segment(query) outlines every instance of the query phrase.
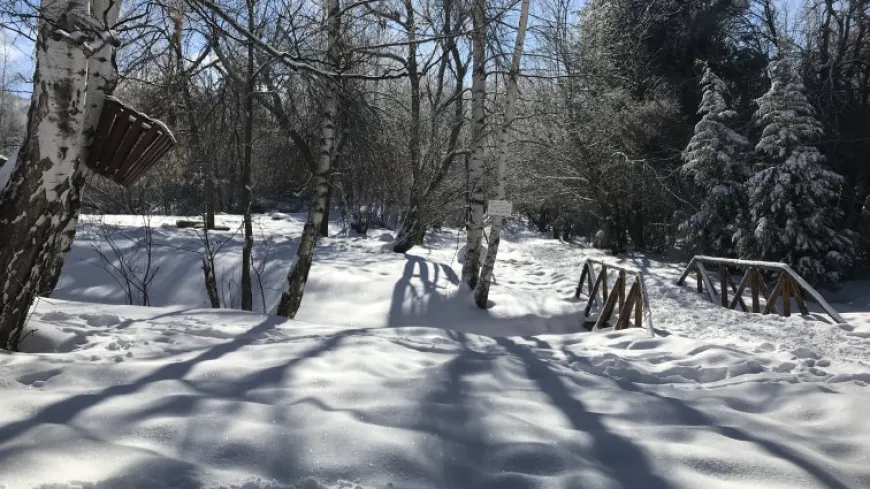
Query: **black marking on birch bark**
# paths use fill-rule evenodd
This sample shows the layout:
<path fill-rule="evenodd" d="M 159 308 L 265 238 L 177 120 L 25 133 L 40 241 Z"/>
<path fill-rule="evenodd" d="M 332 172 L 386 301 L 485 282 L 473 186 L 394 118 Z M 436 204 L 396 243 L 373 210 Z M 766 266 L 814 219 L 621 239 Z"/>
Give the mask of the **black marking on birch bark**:
<path fill-rule="evenodd" d="M 54 90 L 55 99 L 58 104 L 58 108 L 55 112 L 57 119 L 58 129 L 67 135 L 71 135 L 77 128 L 74 128 L 71 122 L 74 109 L 73 96 L 73 79 L 58 80 L 54 85 Z"/>

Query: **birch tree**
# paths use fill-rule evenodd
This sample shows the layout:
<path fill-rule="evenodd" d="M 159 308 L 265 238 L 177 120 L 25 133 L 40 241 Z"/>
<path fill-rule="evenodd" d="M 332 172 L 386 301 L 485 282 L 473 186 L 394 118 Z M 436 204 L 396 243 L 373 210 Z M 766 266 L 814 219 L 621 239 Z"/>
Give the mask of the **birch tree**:
<path fill-rule="evenodd" d="M 469 210 L 466 223 L 467 240 L 465 250 L 466 254 L 462 272 L 462 280 L 470 289 L 474 290 L 479 278 L 485 197 L 482 185 L 484 170 L 484 152 L 483 141 L 485 121 L 486 72 L 485 55 L 486 40 L 485 23 L 485 14 L 486 0 L 475 0 L 472 13 L 472 22 L 473 26 L 472 39 L 473 62 L 471 103 L 472 107 L 470 135 L 471 141 L 471 153 L 467 167 L 468 202 Z"/>
<path fill-rule="evenodd" d="M 305 226 L 276 311 L 278 315 L 293 318 L 297 313 L 301 303 L 312 262 L 319 231 L 328 204 L 329 182 L 335 138 L 335 126 L 338 109 L 338 86 L 341 77 L 337 74 L 326 79 L 320 130 L 320 149 L 313 177 L 314 193 Z M 339 0 L 327 0 L 327 62 L 337 73 L 340 69 L 339 36 L 341 32 L 341 25 Z"/>
<path fill-rule="evenodd" d="M 496 199 L 502 200 L 506 199 L 507 167 L 509 136 L 509 132 L 515 116 L 516 101 L 518 96 L 518 81 L 529 13 L 529 0 L 522 0 L 518 29 L 507 82 L 507 88 L 504 106 L 504 120 L 500 129 L 497 151 Z M 479 308 L 487 308 L 489 292 L 500 241 L 500 234 L 503 224 L 503 216 L 493 216 L 493 221 L 488 238 L 487 254 L 480 274 L 480 278 L 475 289 L 475 302 Z"/>
<path fill-rule="evenodd" d="M 80 166 L 92 138 L 104 97 L 114 89 L 116 78 L 114 67 L 114 37 L 108 30 L 116 21 L 120 2 L 101 0 L 84 3 L 68 0 L 45 0 L 41 4 L 36 43 L 36 65 L 26 136 L 15 163 L 0 175 L 0 236 L 5 237 L 0 246 L 0 263 L 4 271 L 0 275 L 0 348 L 17 349 L 29 310 L 37 295 L 49 293 L 57 281 L 65 253 L 71 246 L 81 199 L 84 171 Z"/>
<path fill-rule="evenodd" d="M 100 116 L 106 97 L 113 94 L 118 83 L 118 74 L 115 63 L 115 53 L 117 45 L 114 39 L 107 39 L 113 42 L 100 42 L 88 59 L 87 86 L 84 126 L 79 141 L 80 155 L 79 162 L 85 161 L 89 156 L 88 152 L 95 137 Z M 63 237 L 59 243 L 60 251 L 54 258 L 55 263 L 50 269 L 50 274 L 45 288 L 47 294 L 54 289 L 59 279 L 63 263 L 70 250 L 75 235 L 81 201 L 85 169 L 79 165 L 76 169 L 70 189 L 70 219 L 63 232 Z M 91 0 L 91 13 L 106 32 L 118 22 L 121 0 Z"/>

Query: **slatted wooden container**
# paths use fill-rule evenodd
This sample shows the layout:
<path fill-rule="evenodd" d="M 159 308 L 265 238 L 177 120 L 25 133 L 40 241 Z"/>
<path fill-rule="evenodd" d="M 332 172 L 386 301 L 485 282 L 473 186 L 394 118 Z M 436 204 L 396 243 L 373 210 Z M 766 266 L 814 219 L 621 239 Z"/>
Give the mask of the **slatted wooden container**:
<path fill-rule="evenodd" d="M 105 102 L 97 128 L 97 132 L 91 147 L 86 165 L 95 172 L 112 180 L 127 188 L 148 172 L 177 143 L 172 134 L 163 124 L 125 105 L 117 99 L 110 97 Z"/>

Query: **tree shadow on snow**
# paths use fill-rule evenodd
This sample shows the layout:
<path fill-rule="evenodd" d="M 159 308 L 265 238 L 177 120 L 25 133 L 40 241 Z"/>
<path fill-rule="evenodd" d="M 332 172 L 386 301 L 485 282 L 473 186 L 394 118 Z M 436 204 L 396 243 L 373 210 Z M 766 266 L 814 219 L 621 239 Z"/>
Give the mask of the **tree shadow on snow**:
<path fill-rule="evenodd" d="M 673 487 L 658 474 L 648 459 L 642 448 L 637 446 L 630 440 L 610 431 L 602 421 L 601 416 L 587 410 L 583 403 L 571 395 L 560 376 L 555 372 L 530 349 L 518 344 L 507 338 L 499 338 L 495 340 L 508 352 L 522 361 L 528 376 L 551 401 L 553 406 L 561 410 L 575 430 L 583 431 L 593 438 L 593 453 L 597 456 L 602 470 L 622 488 L 666 489 Z"/>
<path fill-rule="evenodd" d="M 269 368 L 257 371 L 237 382 L 223 385 L 218 378 L 206 388 L 198 388 L 196 384 L 185 380 L 185 376 L 198 364 L 218 359 L 253 343 L 287 320 L 279 317 L 269 317 L 243 334 L 230 341 L 213 346 L 191 359 L 168 364 L 139 379 L 129 383 L 114 385 L 95 393 L 81 394 L 58 401 L 41 409 L 26 419 L 0 426 L 0 443 L 8 443 L 45 424 L 66 425 L 76 429 L 71 423 L 83 412 L 113 398 L 134 394 L 152 384 L 163 381 L 177 380 L 197 388 L 209 396 L 174 396 L 164 398 L 155 406 L 134 412 L 136 421 L 150 416 L 169 415 L 194 415 L 199 402 L 211 395 L 233 399 L 242 398 L 248 392 L 259 387 L 280 382 L 295 365 L 336 348 L 344 337 L 361 333 L 363 330 L 344 330 L 327 338 L 309 350 L 285 363 Z M 273 468 L 280 472 L 292 471 L 291 456 L 293 448 L 287 445 Z M 15 453 L 20 447 L 13 446 L 0 451 L 0 460 Z"/>
<path fill-rule="evenodd" d="M 471 292 L 460 284 L 460 279 L 453 269 L 443 263 L 434 263 L 413 255 L 405 255 L 406 261 L 402 277 L 395 283 L 386 324 L 392 327 L 409 326 L 426 326 L 490 336 L 510 336 L 534 334 L 563 334 L 583 331 L 582 324 L 582 313 L 559 314 L 548 317 L 532 314 L 514 317 L 500 317 L 493 315 L 489 309 L 480 309 L 474 304 Z M 445 279 L 451 286 L 445 287 Z"/>
<path fill-rule="evenodd" d="M 466 334 L 450 331 L 449 335 L 461 345 L 461 351 L 433 372 L 433 382 L 427 382 L 427 394 L 421 401 L 422 416 L 416 428 L 430 432 L 447 440 L 437 452 L 440 459 L 440 470 L 432 475 L 440 479 L 438 487 L 461 489 L 473 487 L 477 488 L 498 487 L 509 489 L 509 486 L 496 484 L 490 485 L 481 477 L 485 454 L 491 449 L 479 413 L 475 414 L 474 401 L 466 394 L 472 389 L 467 384 L 466 377 L 492 371 L 492 358 L 469 347 Z"/>
<path fill-rule="evenodd" d="M 731 439 L 754 444 L 761 448 L 775 458 L 786 461 L 797 467 L 829 489 L 849 489 L 853 487 L 841 481 L 823 467 L 814 463 L 802 455 L 798 451 L 780 443 L 762 437 L 755 433 L 751 433 L 732 426 L 723 426 L 710 416 L 679 399 L 660 394 L 643 388 L 632 382 L 610 378 L 609 381 L 622 390 L 648 396 L 653 403 L 660 403 L 686 427 L 700 427 Z M 587 359 L 563 348 L 563 352 L 568 358 L 570 363 L 579 362 L 589 364 Z M 633 483 L 625 487 L 660 487 L 647 484 L 639 484 Z M 646 409 L 653 410 L 653 405 L 645 402 Z M 540 370 L 548 367 L 538 360 L 541 364 Z M 534 356 L 529 352 L 527 356 L 535 360 Z"/>

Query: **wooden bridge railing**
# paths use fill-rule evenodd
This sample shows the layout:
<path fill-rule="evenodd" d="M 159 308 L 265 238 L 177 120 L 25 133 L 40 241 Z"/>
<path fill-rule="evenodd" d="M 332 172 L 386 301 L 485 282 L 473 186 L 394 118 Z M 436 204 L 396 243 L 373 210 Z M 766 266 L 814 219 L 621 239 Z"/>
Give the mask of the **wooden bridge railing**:
<path fill-rule="evenodd" d="M 788 265 L 783 263 L 730 259 L 698 255 L 693 258 L 677 282 L 677 286 L 684 284 L 688 275 L 694 271 L 697 275 L 697 289 L 699 293 L 705 293 L 712 303 L 719 303 L 725 308 L 734 309 L 739 305 L 744 312 L 749 312 L 750 308 L 744 299 L 744 291 L 749 290 L 750 294 L 752 312 L 766 314 L 773 312 L 787 317 L 791 315 L 792 298 L 803 316 L 810 313 L 802 294 L 802 290 L 815 299 L 826 313 L 838 323 L 846 322 L 817 291 Z M 719 289 L 717 292 L 706 266 L 716 269 L 719 275 Z M 765 280 L 763 271 L 773 275 L 775 282 L 770 287 Z M 742 277 L 739 283 L 734 282 L 733 269 L 742 270 Z M 777 302 L 781 299 L 781 309 L 777 307 Z M 734 293 L 729 300 L 729 289 Z M 765 302 L 762 309 L 761 298 Z"/>
<path fill-rule="evenodd" d="M 644 327 L 644 321 L 651 336 L 654 332 L 648 297 L 645 286 L 642 272 L 610 264 L 597 260 L 587 259 L 583 266 L 581 276 L 574 297 L 579 299 L 583 291 L 584 284 L 588 284 L 589 288 L 587 305 L 584 312 L 584 325 L 588 330 L 597 331 L 611 326 L 609 322 L 615 310 L 618 311 L 616 321 L 612 328 L 619 330 L 631 327 Z M 589 319 L 591 310 L 598 300 L 600 294 L 603 307 L 594 322 Z M 612 288 L 608 287 L 608 274 L 611 270 L 617 273 Z M 596 275 L 595 266 L 601 268 Z M 631 284 L 629 289 L 629 280 Z"/>

